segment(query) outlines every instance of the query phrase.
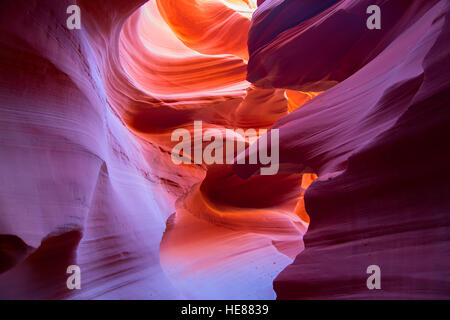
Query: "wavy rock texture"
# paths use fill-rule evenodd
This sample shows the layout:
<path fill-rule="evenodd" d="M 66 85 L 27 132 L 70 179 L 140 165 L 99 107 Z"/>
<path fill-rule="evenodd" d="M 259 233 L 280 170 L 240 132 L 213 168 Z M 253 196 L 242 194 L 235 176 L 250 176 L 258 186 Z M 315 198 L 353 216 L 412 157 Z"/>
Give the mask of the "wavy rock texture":
<path fill-rule="evenodd" d="M 173 129 L 186 128 L 193 133 L 193 120 L 202 120 L 204 131 L 213 128 L 225 133 L 235 128 L 267 128 L 288 112 L 288 106 L 300 102 L 289 102 L 284 89 L 258 88 L 246 81 L 247 37 L 251 14 L 256 7 L 254 1 L 176 1 L 110 1 L 86 1 L 78 1 L 82 15 L 82 30 L 66 29 L 66 9 L 71 1 L 4 1 L 1 5 L 1 143 L 1 163 L 0 292 L 2 298 L 140 299 L 217 298 L 274 299 L 273 280 L 303 248 L 302 237 L 307 227 L 303 198 L 305 189 L 313 180 L 296 173 L 280 177 L 241 179 L 227 166 L 185 165 L 177 166 L 170 160 L 170 152 L 175 143 L 170 140 Z M 80 265 L 82 272 L 82 290 L 69 291 L 66 287 L 66 267 L 72 264 Z M 258 201 L 263 193 L 266 201 Z"/>
<path fill-rule="evenodd" d="M 143 0 L 77 1 L 82 13 L 82 30 L 66 29 L 68 0 L 5 0 L 0 5 L 0 58 L 0 297 L 43 299 L 192 299 L 397 298 L 449 298 L 449 206 L 448 89 L 448 5 L 447 1 L 283 0 Z M 233 132 L 233 128 L 280 129 L 280 173 L 271 177 L 255 175 L 258 165 L 176 165 L 171 161 L 172 131 L 181 127 L 194 134 L 193 121 L 203 122 L 203 132 L 213 129 L 246 143 L 249 157 L 259 146 Z M 369 291 L 366 287 L 366 267 L 378 263 L 382 272 L 382 291 Z M 82 267 L 82 290 L 69 291 L 66 286 L 66 268 L 73 263 Z M 366 30 L 366 7 L 377 3 L 382 9 L 382 30 Z"/>
<path fill-rule="evenodd" d="M 158 149 L 130 132 L 119 119 L 111 107 L 102 78 L 104 73 L 118 70 L 108 70 L 111 62 L 98 50 L 107 48 L 105 41 L 112 32 L 111 20 L 115 10 L 110 10 L 111 16 L 104 16 L 103 25 L 95 30 L 106 34 L 103 38 L 94 33 L 90 35 L 85 31 L 70 31 L 66 28 L 65 13 L 68 3 L 63 1 L 6 1 L 1 4 L 1 111 L 2 116 L 1 137 L 1 234 L 17 237 L 15 241 L 7 242 L 7 251 L 17 258 L 11 258 L 2 251 L 2 258 L 11 266 L 0 277 L 0 297 L 5 298 L 149 298 L 153 297 L 170 298 L 180 297 L 160 266 L 158 255 L 159 244 L 165 228 L 165 218 L 173 211 L 169 196 L 161 191 L 165 189 L 147 160 L 159 155 Z M 82 291 L 68 291 L 65 285 L 67 266 L 74 263 L 80 265 L 82 272 Z M 133 12 L 139 4 L 129 2 L 123 12 Z M 90 22 L 86 8 L 84 21 L 86 30 Z M 98 9 L 108 9 L 97 4 Z"/>
<path fill-rule="evenodd" d="M 364 31 L 360 24 L 365 22 L 363 6 L 370 4 L 364 1 L 340 1 L 319 14 L 301 19 L 286 17 L 295 9 L 301 10 L 308 2 L 284 1 L 266 1 L 255 14 L 249 39 L 250 57 L 248 78 L 266 87 L 311 88 L 325 88 L 333 82 L 340 82 L 312 101 L 279 120 L 274 126 L 280 130 L 280 161 L 297 170 L 312 170 L 320 177 L 305 193 L 305 206 L 312 222 L 305 237 L 305 250 L 274 281 L 278 299 L 379 298 L 448 298 L 450 290 L 450 260 L 447 253 L 450 237 L 449 201 L 450 191 L 448 168 L 450 157 L 448 145 L 450 115 L 448 108 L 450 97 L 448 74 L 449 57 L 449 5 L 447 1 L 379 1 L 383 16 L 381 31 Z M 368 290 L 366 286 L 366 267 L 374 264 L 381 267 L 381 290 Z M 245 169 L 237 168 L 241 175 L 248 176 L 257 166 Z M 274 26 L 273 18 L 285 16 L 285 22 Z M 309 5 L 312 12 L 323 8 L 319 5 Z M 264 30 L 269 36 L 263 38 L 258 30 Z"/>

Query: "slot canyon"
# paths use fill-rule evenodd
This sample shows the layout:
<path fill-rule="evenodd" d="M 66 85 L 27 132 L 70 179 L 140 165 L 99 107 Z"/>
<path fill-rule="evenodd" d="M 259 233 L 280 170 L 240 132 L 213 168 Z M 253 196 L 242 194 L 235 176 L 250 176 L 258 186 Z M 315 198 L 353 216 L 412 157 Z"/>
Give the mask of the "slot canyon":
<path fill-rule="evenodd" d="M 2 0 L 0 10 L 0 299 L 426 299 L 450 297 L 450 45 L 450 2 L 446 0 L 126 0 L 39 0 Z M 194 135 L 194 121 L 202 121 L 203 131 L 214 130 L 242 141 L 247 149 L 241 156 L 251 157 L 253 144 L 235 132 L 235 128 L 279 131 L 279 171 L 273 175 L 260 175 L 261 163 L 173 163 L 173 130 L 186 129 Z M 376 4 L 382 9 L 382 28 L 368 31 L 366 7 Z M 382 290 L 367 290 L 367 266 L 379 265 L 382 273 Z M 75 3 L 81 8 L 81 30 L 68 30 L 66 8 Z M 66 290 L 68 265 L 78 265 L 81 270 L 81 290 Z"/>

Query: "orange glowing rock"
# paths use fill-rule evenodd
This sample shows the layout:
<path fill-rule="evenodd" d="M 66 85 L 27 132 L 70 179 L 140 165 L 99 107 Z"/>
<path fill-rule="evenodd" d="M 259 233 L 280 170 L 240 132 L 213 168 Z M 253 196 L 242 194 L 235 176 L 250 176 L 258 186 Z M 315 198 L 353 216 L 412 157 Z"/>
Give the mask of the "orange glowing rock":
<path fill-rule="evenodd" d="M 162 16 L 177 37 L 187 46 L 201 53 L 208 54 L 232 54 L 248 61 L 247 41 L 248 32 L 250 25 L 251 14 L 256 7 L 253 2 L 237 0 L 216 1 L 204 0 L 156 0 L 158 8 Z"/>
<path fill-rule="evenodd" d="M 301 185 L 302 189 L 302 192 L 295 208 L 294 211 L 304 222 L 309 224 L 310 220 L 310 218 L 307 212 L 306 211 L 305 205 L 304 196 L 306 189 L 310 186 L 312 182 L 318 178 L 319 177 L 315 174 L 303 174 L 302 177 Z"/>
<path fill-rule="evenodd" d="M 290 113 L 295 110 L 297 109 L 323 92 L 324 91 L 316 92 L 306 92 L 291 90 L 287 89 L 286 91 L 285 89 L 285 95 L 287 99 L 288 103 L 288 112 Z"/>

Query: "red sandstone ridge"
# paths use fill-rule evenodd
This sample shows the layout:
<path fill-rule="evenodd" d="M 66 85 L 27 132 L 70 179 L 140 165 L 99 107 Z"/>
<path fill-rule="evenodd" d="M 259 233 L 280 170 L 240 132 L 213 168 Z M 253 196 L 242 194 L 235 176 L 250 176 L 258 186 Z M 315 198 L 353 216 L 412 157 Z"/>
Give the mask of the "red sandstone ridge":
<path fill-rule="evenodd" d="M 450 189 L 448 167 L 450 160 L 449 141 L 450 137 L 449 86 L 450 46 L 449 6 L 447 1 L 379 1 L 384 17 L 382 30 L 371 33 L 357 25 L 365 23 L 364 7 L 369 1 L 341 1 L 318 14 L 299 21 L 288 18 L 273 24 L 273 19 L 288 10 L 301 9 L 304 3 L 294 1 L 272 2 L 266 1 L 256 13 L 249 36 L 250 59 L 248 80 L 265 87 L 288 88 L 333 87 L 295 111 L 279 120 L 273 127 L 280 130 L 280 162 L 296 170 L 311 170 L 320 176 L 305 193 L 305 206 L 312 222 L 305 237 L 305 250 L 275 279 L 274 286 L 278 299 L 379 298 L 391 299 L 406 298 L 448 298 L 450 290 L 450 260 L 448 254 L 450 235 Z M 380 265 L 382 290 L 368 290 L 366 269 L 370 265 Z M 260 39 L 258 29 L 264 29 L 271 39 Z M 238 172 L 248 176 L 255 168 L 249 168 L 247 173 L 241 166 Z"/>
<path fill-rule="evenodd" d="M 68 0 L 3 0 L 0 5 L 0 224 L 0 298 L 61 299 L 187 299 L 412 298 L 449 298 L 449 149 L 449 52 L 448 1 L 282 0 L 111 0 L 105 1 L 77 0 L 82 13 L 82 30 L 66 29 Z M 255 176 L 258 165 L 176 164 L 171 160 L 172 132 L 179 128 L 194 133 L 194 121 L 202 121 L 202 134 L 212 129 L 221 134 L 231 133 L 253 152 L 256 147 L 233 129 L 280 129 L 280 171 L 274 176 Z M 382 29 L 369 31 L 365 27 L 367 5 L 380 4 L 382 11 Z M 382 291 L 370 291 L 365 287 L 367 265 L 381 266 Z M 78 264 L 82 273 L 81 290 L 66 290 L 67 265 Z M 199 141 L 193 134 L 189 142 Z"/>
<path fill-rule="evenodd" d="M 283 89 L 260 89 L 246 82 L 247 36 L 255 1 L 195 1 L 177 1 L 177 9 L 172 1 L 77 1 L 82 13 L 82 30 L 66 29 L 66 9 L 72 1 L 9 1 L 1 2 L 0 43 L 0 109 L 2 124 L 0 131 L 0 273 L 0 298 L 62 299 L 171 299 L 180 298 L 213 299 L 227 298 L 274 299 L 273 280 L 303 248 L 302 237 L 307 227 L 303 198 L 308 183 L 297 173 L 265 179 L 240 179 L 229 166 L 175 165 L 171 159 L 171 133 L 178 128 L 192 130 L 193 121 L 203 121 L 204 131 L 213 128 L 223 133 L 238 128 L 266 129 L 288 112 L 288 100 Z M 79 265 L 82 272 L 82 289 L 70 291 L 66 288 L 66 267 L 71 264 Z M 184 23 L 193 19 L 200 24 L 198 28 Z M 257 201 L 266 194 L 264 202 Z"/>

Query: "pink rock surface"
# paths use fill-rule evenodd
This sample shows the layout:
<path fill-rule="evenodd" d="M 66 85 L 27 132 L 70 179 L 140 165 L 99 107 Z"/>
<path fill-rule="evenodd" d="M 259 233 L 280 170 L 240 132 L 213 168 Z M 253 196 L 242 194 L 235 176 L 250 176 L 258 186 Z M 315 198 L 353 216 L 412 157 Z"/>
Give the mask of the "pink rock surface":
<path fill-rule="evenodd" d="M 0 297 L 5 298 L 129 298 L 132 291 L 134 298 L 175 298 L 180 297 L 159 265 L 158 250 L 167 217 L 173 209 L 169 197 L 165 195 L 145 157 L 158 155 L 156 148 L 145 147 L 145 143 L 129 131 L 109 107 L 99 69 L 107 68 L 91 46 L 93 41 L 85 31 L 70 32 L 65 26 L 67 1 L 6 1 L 1 4 L 1 104 L 1 178 L 0 193 L 2 202 L 0 233 L 14 235 L 26 244 L 28 256 L 21 256 L 22 263 L 0 275 Z M 83 269 L 83 291 L 68 291 L 65 285 L 67 266 L 75 262 Z M 23 253 L 25 245 L 10 242 L 14 253 L 18 247 Z M 128 2 L 126 9 L 132 11 L 139 3 Z"/>
<path fill-rule="evenodd" d="M 68 0 L 5 0 L 0 5 L 0 298 L 51 299 L 156 299 L 441 298 L 449 298 L 449 173 L 449 48 L 448 1 L 393 1 L 197 0 L 143 0 L 77 1 L 82 13 L 82 30 L 66 29 Z M 280 173 L 271 177 L 254 175 L 259 165 L 173 164 L 171 133 L 179 127 L 194 132 L 193 121 L 203 122 L 203 133 L 212 128 L 226 134 L 237 128 L 280 129 Z M 366 289 L 366 267 L 375 263 L 381 267 L 382 291 Z M 382 10 L 382 30 L 366 30 L 367 5 L 378 4 Z M 82 290 L 68 290 L 66 268 L 74 263 L 82 269 Z M 247 141 L 248 156 L 258 148 Z"/>
<path fill-rule="evenodd" d="M 278 299 L 381 298 L 390 299 L 447 298 L 450 292 L 448 247 L 449 243 L 449 177 L 447 168 L 450 158 L 448 145 L 450 117 L 447 106 L 450 101 L 448 80 L 449 48 L 448 1 L 396 1 L 380 3 L 384 17 L 381 32 L 357 34 L 362 29 L 348 23 L 345 16 L 366 2 L 342 1 L 316 18 L 312 18 L 292 27 L 285 23 L 287 29 L 265 44 L 259 44 L 251 35 L 249 42 L 256 41 L 254 51 L 250 52 L 249 79 L 268 87 L 309 87 L 311 83 L 327 83 L 331 79 L 340 82 L 299 109 L 279 120 L 273 127 L 280 130 L 280 160 L 288 167 L 317 173 L 320 177 L 305 193 L 305 203 L 311 222 L 305 238 L 305 250 L 274 281 Z M 381 267 L 381 290 L 368 290 L 366 269 L 370 264 Z M 269 25 L 270 17 L 280 11 L 285 3 L 297 4 L 292 0 L 262 11 L 252 28 Z M 235 168 L 242 176 L 248 176 L 259 167 L 239 168 Z M 348 41 L 324 41 L 332 35 L 347 37 Z M 364 19 L 364 11 L 354 16 L 355 21 Z M 264 62 L 278 64 L 273 68 L 265 68 Z M 326 27 L 334 20 L 334 33 Z M 395 8 L 403 10 L 397 16 Z M 302 50 L 292 50 L 301 44 Z"/>
<path fill-rule="evenodd" d="M 221 11 L 220 29 L 227 27 L 229 19 L 235 21 L 231 30 L 204 39 L 191 29 L 179 30 L 176 20 L 180 12 L 171 12 L 170 2 L 120 1 L 78 1 L 82 14 L 82 30 L 67 30 L 66 23 L 68 1 L 6 1 L 1 4 L 1 111 L 3 125 L 0 130 L 1 158 L 0 274 L 0 294 L 1 298 L 146 299 L 275 298 L 272 283 L 277 274 L 290 263 L 301 249 L 305 224 L 295 212 L 298 201 L 303 201 L 302 175 L 287 175 L 265 191 L 270 195 L 264 205 L 258 204 L 258 194 L 234 193 L 223 201 L 202 186 L 209 185 L 214 190 L 215 181 L 205 177 L 211 175 L 209 166 L 185 165 L 177 166 L 170 160 L 170 152 L 175 143 L 169 139 L 174 128 L 191 128 L 194 120 L 204 121 L 204 129 L 216 128 L 224 132 L 234 128 L 267 128 L 287 112 L 287 101 L 282 90 L 256 88 L 246 81 L 246 42 L 253 2 L 244 2 L 200 1 L 195 8 L 204 24 L 211 24 L 217 10 Z M 229 166 L 223 166 L 214 174 L 220 187 L 225 189 L 255 187 L 253 179 L 247 182 L 234 175 Z M 69 291 L 66 286 L 66 267 L 72 264 L 80 265 L 82 273 L 82 290 Z M 225 45 L 239 29 L 243 36 L 230 45 Z M 228 225 L 211 217 L 225 217 Z M 276 188 L 284 181 L 290 181 L 284 188 Z M 179 39 L 181 32 L 191 38 Z M 195 199 L 193 203 L 182 203 L 186 199 Z M 255 112 L 254 105 L 259 105 L 261 112 Z"/>

